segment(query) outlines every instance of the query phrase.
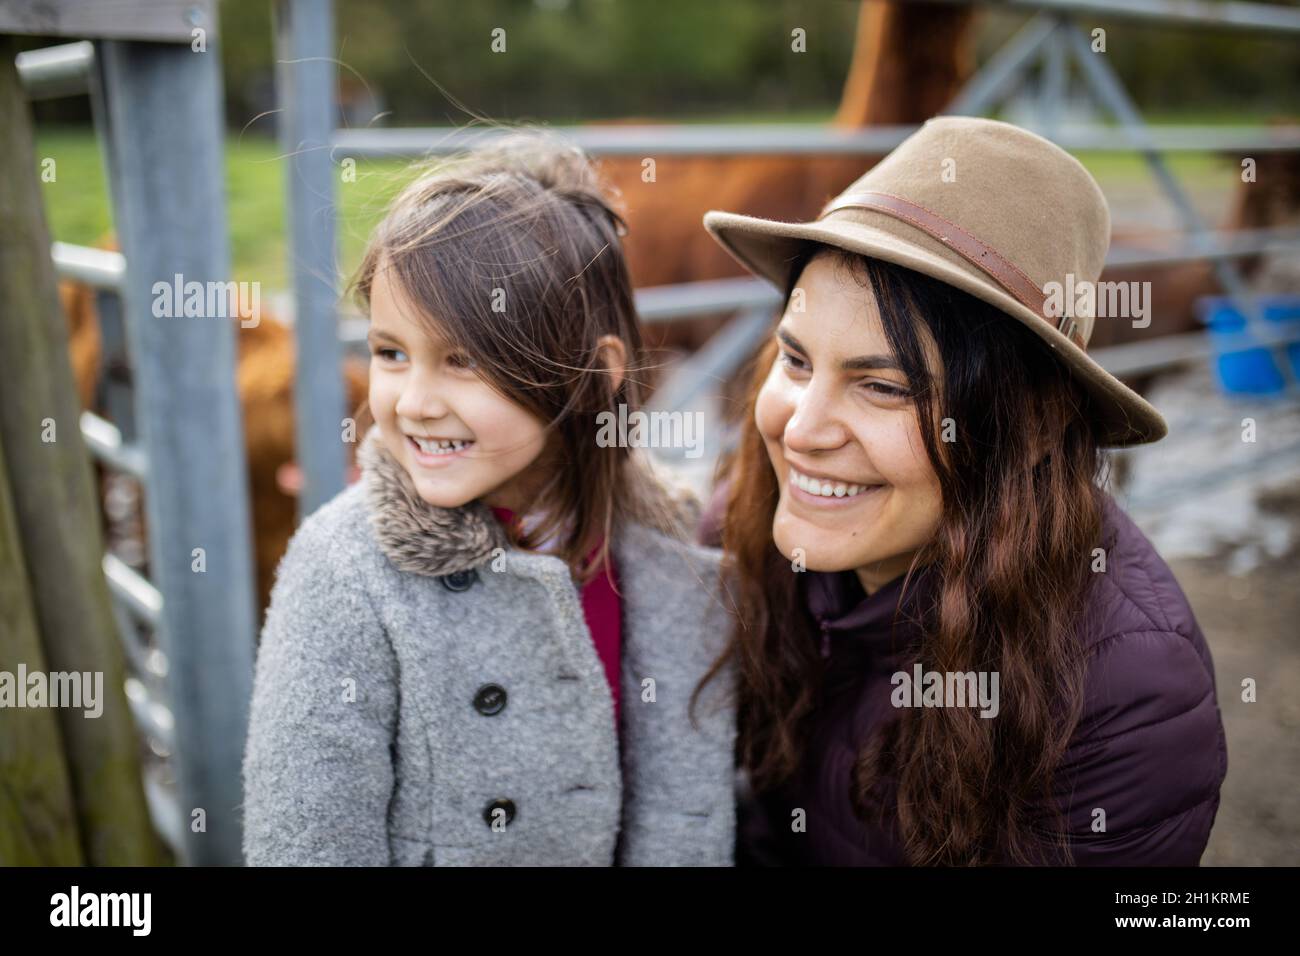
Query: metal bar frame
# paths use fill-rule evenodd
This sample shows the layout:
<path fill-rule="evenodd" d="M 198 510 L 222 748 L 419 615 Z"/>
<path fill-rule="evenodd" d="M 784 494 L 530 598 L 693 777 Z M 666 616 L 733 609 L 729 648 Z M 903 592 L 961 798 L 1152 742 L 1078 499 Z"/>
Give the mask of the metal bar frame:
<path fill-rule="evenodd" d="M 921 2 L 951 5 L 980 5 L 993 8 L 1107 17 L 1155 22 L 1164 25 L 1194 28 L 1227 29 L 1273 33 L 1300 33 L 1300 10 L 1271 4 L 1213 0 L 917 0 Z"/>
<path fill-rule="evenodd" d="M 878 126 L 855 131 L 795 124 L 737 124 L 720 127 L 650 124 L 619 126 L 560 126 L 547 128 L 594 156 L 699 155 L 884 155 L 919 127 L 912 125 Z M 490 143 L 507 134 L 494 129 L 442 127 L 337 129 L 332 138 L 334 158 L 416 159 L 456 153 Z M 1300 126 L 1233 128 L 1172 124 L 1148 128 L 1152 142 L 1163 152 L 1249 152 L 1300 151 Z M 1049 138 L 1068 151 L 1133 152 L 1132 144 L 1122 129 L 1093 125 L 1062 126 Z"/>
<path fill-rule="evenodd" d="M 1092 90 L 1120 122 L 1136 148 L 1146 161 L 1162 190 L 1177 209 L 1187 233 L 1202 236 L 1211 235 L 1181 184 L 1166 163 L 1162 154 L 1150 140 L 1148 128 L 1111 65 L 1092 51 L 1085 33 L 1067 17 L 1055 15 L 1056 29 L 1063 33 L 1076 62 Z M 1212 237 L 1206 249 L 1217 277 L 1245 317 L 1249 328 L 1262 330 L 1263 320 L 1236 265 L 1227 257 L 1215 255 L 1217 242 Z M 1291 386 L 1296 383 L 1286 355 L 1280 355 L 1282 375 Z"/>
<path fill-rule="evenodd" d="M 119 240 L 125 253 L 124 306 L 135 375 L 137 420 L 149 466 L 147 503 L 151 571 L 164 598 L 156 637 L 167 656 L 169 697 L 176 702 L 174 759 L 181 807 L 187 820 L 196 808 L 206 808 L 207 832 L 185 829 L 184 860 L 189 863 L 231 865 L 242 860 L 242 752 L 247 729 L 256 630 L 248 496 L 240 406 L 236 392 L 234 324 L 230 317 L 154 318 L 154 283 L 228 281 L 229 262 L 224 205 L 224 163 L 219 56 L 210 38 L 207 53 L 194 53 L 187 47 L 132 41 L 98 41 L 96 50 L 105 94 L 107 143 Z M 192 567 L 196 547 L 203 550 L 207 569 L 198 574 Z"/>
<path fill-rule="evenodd" d="M 299 518 L 305 517 L 344 488 L 347 457 L 342 437 L 346 410 L 337 314 L 335 235 L 335 174 L 330 148 L 334 127 L 335 77 L 332 4 L 325 0 L 278 0 L 274 7 L 282 148 L 285 154 L 287 221 L 295 306 L 295 422 L 296 456 L 304 481 L 298 497 Z"/>
<path fill-rule="evenodd" d="M 87 92 L 87 83 L 90 70 L 93 65 L 93 44 L 85 40 L 18 53 L 15 62 L 26 94 L 30 100 L 40 100 L 78 94 Z"/>

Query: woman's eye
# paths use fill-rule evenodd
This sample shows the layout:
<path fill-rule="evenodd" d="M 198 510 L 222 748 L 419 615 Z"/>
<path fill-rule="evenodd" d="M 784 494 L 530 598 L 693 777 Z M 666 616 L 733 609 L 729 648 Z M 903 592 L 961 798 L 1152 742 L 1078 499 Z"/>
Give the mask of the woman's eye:
<path fill-rule="evenodd" d="M 880 397 L 891 399 L 898 399 L 907 398 L 911 393 L 905 388 L 898 386 L 876 381 L 863 383 L 867 389 Z"/>
<path fill-rule="evenodd" d="M 374 354 L 387 361 L 404 361 L 406 357 L 403 351 L 386 347 L 382 347 L 375 350 Z"/>

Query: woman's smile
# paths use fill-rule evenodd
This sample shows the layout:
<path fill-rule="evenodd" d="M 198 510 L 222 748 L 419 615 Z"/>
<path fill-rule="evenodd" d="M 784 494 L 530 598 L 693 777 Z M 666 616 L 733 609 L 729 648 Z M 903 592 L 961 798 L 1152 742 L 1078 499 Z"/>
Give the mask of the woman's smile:
<path fill-rule="evenodd" d="M 812 507 L 840 509 L 853 507 L 876 498 L 876 493 L 884 488 L 883 484 L 852 483 L 825 477 L 814 477 L 801 472 L 791 466 L 787 466 L 787 489 L 792 499 Z"/>

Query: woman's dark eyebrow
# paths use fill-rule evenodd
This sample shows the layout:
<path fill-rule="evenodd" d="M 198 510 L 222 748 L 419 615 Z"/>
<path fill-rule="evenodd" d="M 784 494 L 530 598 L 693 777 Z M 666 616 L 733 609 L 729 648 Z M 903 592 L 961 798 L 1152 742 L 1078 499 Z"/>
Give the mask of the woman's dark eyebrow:
<path fill-rule="evenodd" d="M 884 355 L 868 355 L 846 359 L 841 362 L 841 368 L 846 371 L 863 371 L 888 369 L 898 371 L 903 371 L 892 356 Z M 777 328 L 777 337 L 790 348 L 807 356 L 808 352 L 796 338 L 783 328 Z"/>

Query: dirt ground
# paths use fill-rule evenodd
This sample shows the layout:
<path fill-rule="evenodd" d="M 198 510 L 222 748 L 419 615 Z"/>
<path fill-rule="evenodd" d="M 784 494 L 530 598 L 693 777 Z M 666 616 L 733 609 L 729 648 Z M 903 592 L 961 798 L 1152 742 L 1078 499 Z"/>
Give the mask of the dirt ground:
<path fill-rule="evenodd" d="M 1169 561 L 1191 603 L 1214 657 L 1219 702 L 1227 737 L 1229 771 L 1221 792 L 1221 804 L 1202 865 L 1300 865 L 1300 543 L 1280 558 L 1265 561 L 1244 576 L 1229 575 L 1226 556 Z M 1260 507 L 1271 514 L 1288 517 L 1296 533 L 1292 541 L 1300 541 L 1300 483 L 1261 498 Z M 1242 702 L 1242 681 L 1248 677 L 1256 680 L 1257 702 Z"/>

